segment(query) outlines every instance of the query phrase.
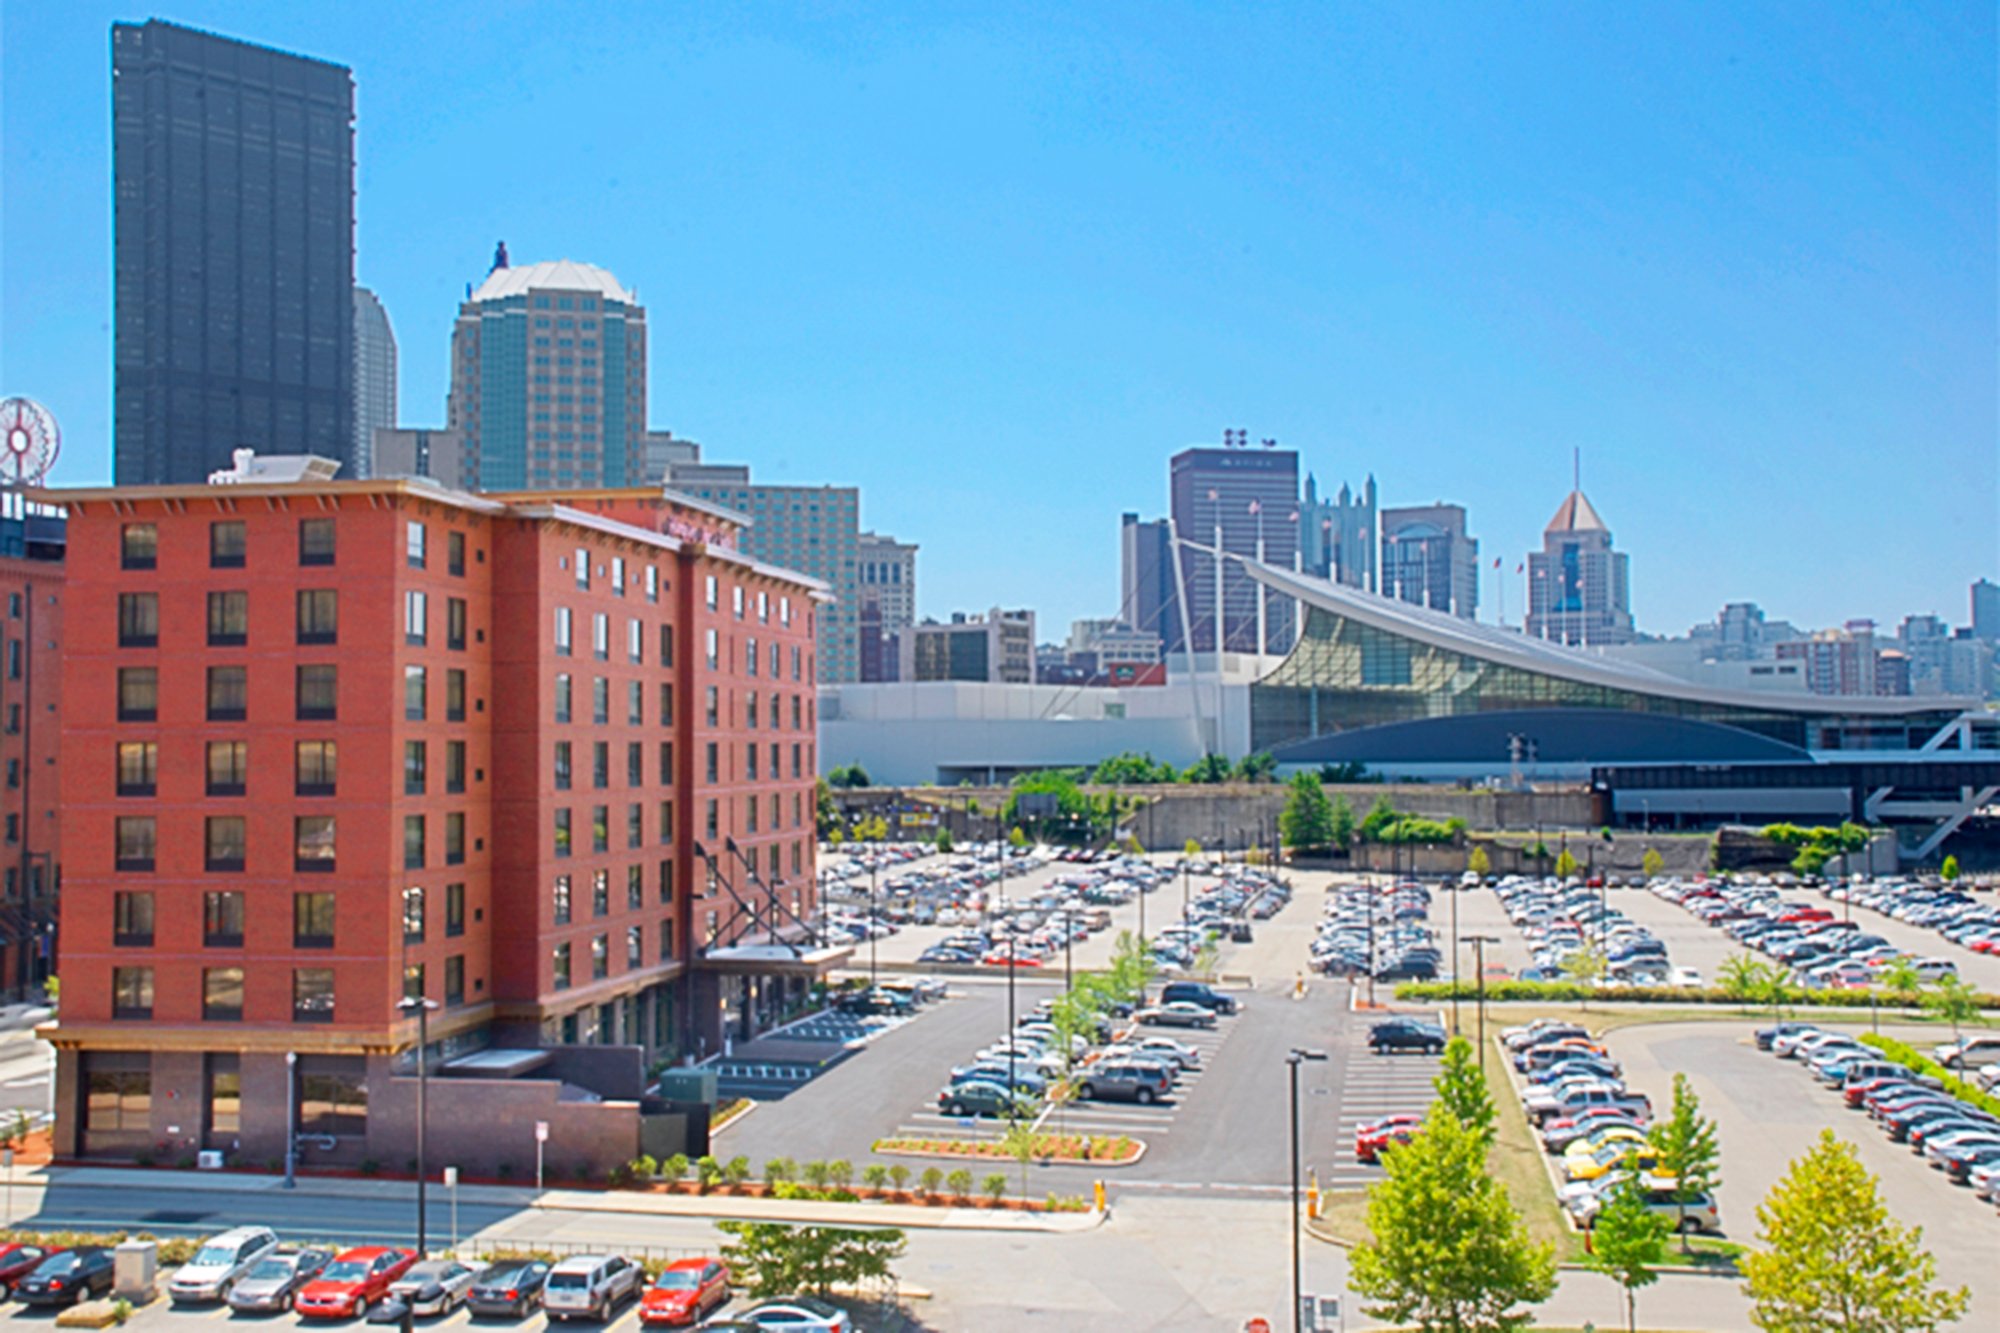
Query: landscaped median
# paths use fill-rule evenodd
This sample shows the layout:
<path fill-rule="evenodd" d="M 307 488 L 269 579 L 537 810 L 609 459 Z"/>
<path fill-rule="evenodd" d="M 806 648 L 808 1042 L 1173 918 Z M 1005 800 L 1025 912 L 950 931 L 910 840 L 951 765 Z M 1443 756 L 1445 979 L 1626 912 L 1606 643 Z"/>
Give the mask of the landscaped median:
<path fill-rule="evenodd" d="M 1939 1079 L 1945 1090 L 1959 1100 L 1991 1115 L 2000 1116 L 2000 1098 L 1979 1090 L 1968 1082 L 1964 1073 L 1947 1068 L 1903 1042 L 1871 1033 L 1859 1035 L 1860 1042 L 1881 1052 L 1885 1058 L 1918 1074 Z"/>
<path fill-rule="evenodd" d="M 1562 1003 L 1614 1002 L 1769 1008 L 1771 1000 L 1722 987 L 1599 985 L 1586 985 L 1571 981 L 1527 981 L 1517 980 L 1488 980 L 1482 991 L 1487 1003 L 1533 1002 Z M 1807 1007 L 1868 1009 L 1872 1006 L 1904 1005 L 1913 997 L 1888 993 L 1876 988 L 1807 990 L 1787 987 L 1780 1000 L 1786 1008 Z M 1435 1003 L 1456 999 L 1469 1003 L 1481 997 L 1482 989 L 1474 982 L 1405 982 L 1396 987 L 1397 999 Z M 1980 993 L 1972 997 L 1979 1009 L 2000 1009 L 2000 995 Z"/>
<path fill-rule="evenodd" d="M 1061 1134 L 1035 1134 L 1026 1156 L 1038 1164 L 1088 1165 L 1110 1167 L 1134 1164 L 1144 1155 L 1144 1143 L 1124 1136 Z M 1019 1161 L 1021 1156 L 1005 1139 L 930 1138 L 897 1137 L 878 1140 L 871 1146 L 874 1152 L 891 1155 Z"/>

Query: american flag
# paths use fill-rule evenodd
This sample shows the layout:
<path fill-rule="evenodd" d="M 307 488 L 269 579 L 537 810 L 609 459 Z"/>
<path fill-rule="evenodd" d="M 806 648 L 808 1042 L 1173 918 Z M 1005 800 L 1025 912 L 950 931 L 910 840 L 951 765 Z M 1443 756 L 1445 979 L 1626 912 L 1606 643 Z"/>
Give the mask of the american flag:
<path fill-rule="evenodd" d="M 1207 491 L 1207 499 L 1213 503 L 1219 499 L 1219 492 L 1212 488 Z"/>
<path fill-rule="evenodd" d="M 1260 501 L 1253 499 L 1248 506 L 1248 512 L 1253 515 L 1258 514 L 1261 510 L 1261 505 Z"/>

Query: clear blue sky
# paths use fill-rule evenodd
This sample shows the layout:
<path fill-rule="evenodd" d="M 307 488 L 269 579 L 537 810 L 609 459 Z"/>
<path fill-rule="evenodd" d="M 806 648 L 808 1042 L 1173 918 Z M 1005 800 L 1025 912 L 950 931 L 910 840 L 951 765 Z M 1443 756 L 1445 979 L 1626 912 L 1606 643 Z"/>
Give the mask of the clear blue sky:
<path fill-rule="evenodd" d="M 1493 555 L 1511 572 L 1567 490 L 1572 447 L 1584 449 L 1584 486 L 1633 560 L 1633 601 L 1643 628 L 1675 633 L 1737 598 L 1806 624 L 1934 610 L 1962 622 L 1968 582 L 2000 571 L 1996 450 L 1995 8 L 1982 4 L 994 6 L 704 6 L 649 3 L 172 3 L 155 12 L 73 0 L 5 5 L 0 390 L 42 397 L 66 424 L 62 482 L 109 476 L 109 22 L 157 16 L 347 63 L 358 83 L 358 278 L 383 295 L 400 341 L 404 422 L 441 424 L 454 305 L 504 237 L 517 263 L 564 256 L 603 264 L 640 293 L 652 323 L 651 420 L 770 480 L 859 483 L 867 524 L 921 543 L 922 610 L 1032 604 L 1054 639 L 1072 618 L 1116 609 L 1118 513 L 1164 509 L 1168 453 L 1236 426 L 1296 449 L 1324 483 L 1376 473 L 1386 502 L 1464 501 L 1486 555 L 1485 616 L 1494 614 Z"/>

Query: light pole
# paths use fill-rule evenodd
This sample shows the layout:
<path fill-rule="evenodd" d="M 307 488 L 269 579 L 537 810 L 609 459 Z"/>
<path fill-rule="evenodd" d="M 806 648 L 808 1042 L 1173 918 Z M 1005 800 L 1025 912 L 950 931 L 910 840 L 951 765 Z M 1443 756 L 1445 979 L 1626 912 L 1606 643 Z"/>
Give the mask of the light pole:
<path fill-rule="evenodd" d="M 286 1123 L 287 1129 L 284 1188 L 295 1189 L 295 1179 L 297 1152 L 297 1052 L 288 1050 L 285 1058 L 287 1074 L 286 1103 Z"/>
<path fill-rule="evenodd" d="M 1481 1068 L 1483 1073 L 1486 1061 L 1485 1028 L 1485 972 L 1483 960 L 1483 947 L 1490 943 L 1500 943 L 1496 937 L 1475 935 L 1466 938 L 1463 942 L 1472 946 L 1475 951 L 1477 998 L 1478 1039 Z"/>
<path fill-rule="evenodd" d="M 1306 1061 L 1324 1061 L 1327 1057 L 1323 1051 L 1294 1048 L 1285 1056 L 1289 1071 L 1290 1095 L 1290 1176 L 1292 1263 L 1291 1285 L 1293 1325 L 1294 1333 L 1303 1333 L 1301 1309 L 1301 1249 L 1300 1144 L 1298 1089 L 1299 1066 Z"/>
<path fill-rule="evenodd" d="M 1007 987 L 1008 1022 L 1008 1100 L 1011 1120 L 1017 1087 L 1015 1066 L 1017 1038 L 1015 1010 L 1016 996 L 1016 938 L 1010 935 L 1008 939 L 1008 964 Z"/>
<path fill-rule="evenodd" d="M 1452 1029 L 1454 1037 L 1461 1034 L 1460 1011 L 1461 988 L 1458 984 L 1457 969 L 1459 965 L 1459 898 L 1467 887 L 1461 882 L 1452 887 L 1451 911 L 1452 954 L 1454 974 L 1452 992 Z"/>
<path fill-rule="evenodd" d="M 879 854 L 870 856 L 869 904 L 870 988 L 872 994 L 877 986 L 877 881 Z"/>
<path fill-rule="evenodd" d="M 418 1073 L 416 1155 L 417 1173 L 417 1249 L 420 1257 L 427 1255 L 427 1077 L 428 1055 L 428 1013 L 440 1006 L 434 1001 L 418 995 L 405 998 L 398 1006 L 406 1016 L 414 1014 L 418 1023 L 417 1064 Z"/>
<path fill-rule="evenodd" d="M 1065 995 L 1073 992 L 1073 960 L 1072 956 L 1073 936 L 1073 910 L 1065 905 L 1063 912 L 1065 931 L 1064 951 L 1065 955 Z"/>

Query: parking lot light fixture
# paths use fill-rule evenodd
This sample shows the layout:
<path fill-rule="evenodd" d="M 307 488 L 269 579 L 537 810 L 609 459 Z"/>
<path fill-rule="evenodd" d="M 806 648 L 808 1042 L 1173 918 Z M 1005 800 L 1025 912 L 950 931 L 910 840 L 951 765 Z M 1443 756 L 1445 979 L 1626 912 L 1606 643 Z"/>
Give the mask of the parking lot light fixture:
<path fill-rule="evenodd" d="M 416 1054 L 418 1076 L 416 1144 L 417 1191 L 417 1248 L 420 1258 L 427 1255 L 427 1166 L 426 1162 L 427 1130 L 428 1013 L 440 1007 L 438 1003 L 421 995 L 407 996 L 398 1006 L 406 1017 L 414 1015 L 418 1023 Z"/>
<path fill-rule="evenodd" d="M 1294 1333 L 1303 1333 L 1300 1308 L 1301 1294 L 1301 1208 L 1298 1079 L 1300 1065 L 1307 1061 L 1326 1061 L 1327 1055 L 1322 1051 L 1292 1047 L 1286 1057 L 1289 1075 L 1290 1105 L 1290 1186 L 1292 1261 L 1291 1286 Z"/>
<path fill-rule="evenodd" d="M 1501 943 L 1497 937 L 1482 935 L 1474 935 L 1465 938 L 1461 943 L 1471 946 L 1475 952 L 1475 961 L 1477 996 L 1477 1014 L 1479 1055 L 1482 1073 L 1485 1067 L 1486 1057 L 1485 1026 L 1486 1008 L 1483 950 L 1486 945 Z"/>

